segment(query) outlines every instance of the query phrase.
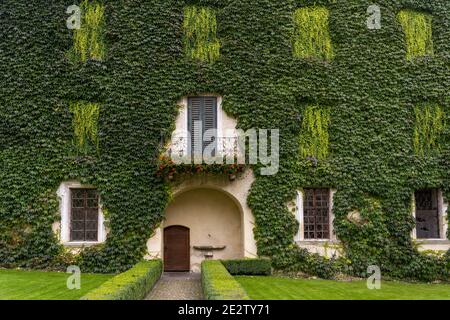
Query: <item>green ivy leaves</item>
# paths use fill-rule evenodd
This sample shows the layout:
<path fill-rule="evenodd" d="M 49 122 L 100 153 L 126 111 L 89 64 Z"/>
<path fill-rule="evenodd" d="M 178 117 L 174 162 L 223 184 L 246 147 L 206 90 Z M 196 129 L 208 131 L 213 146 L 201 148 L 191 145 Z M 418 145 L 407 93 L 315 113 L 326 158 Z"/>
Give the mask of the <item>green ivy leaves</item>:
<path fill-rule="evenodd" d="M 383 275 L 416 278 L 438 278 L 445 270 L 445 259 L 435 259 L 419 253 L 411 243 L 410 232 L 414 224 L 409 201 L 415 188 L 440 187 L 448 200 L 450 196 L 449 127 L 435 132 L 440 152 L 417 157 L 413 145 L 416 114 L 408 104 L 436 100 L 443 112 L 444 124 L 450 121 L 448 80 L 450 76 L 449 0 L 407 0 L 408 6 L 416 12 L 429 12 L 433 17 L 434 56 L 419 63 L 405 63 L 405 42 L 396 14 L 406 6 L 403 0 L 378 0 L 382 15 L 382 30 L 366 30 L 366 5 L 360 1 L 210 0 L 193 1 L 163 0 L 88 1 L 104 5 L 102 29 L 94 39 L 103 40 L 103 50 L 91 49 L 89 31 L 79 40 L 77 64 L 69 63 L 63 54 L 73 48 L 75 34 L 65 24 L 68 1 L 56 0 L 40 4 L 23 0 L 2 0 L 3 32 L 10 35 L 0 45 L 0 63 L 5 69 L 0 75 L 3 86 L 0 96 L 0 165 L 5 169 L 0 172 L 0 205 L 0 262 L 1 266 L 45 268 L 74 262 L 69 255 L 62 254 L 51 228 L 57 212 L 56 189 L 63 180 L 78 179 L 98 187 L 108 213 L 110 233 L 105 244 L 83 249 L 78 262 L 84 271 L 115 272 L 130 267 L 145 255 L 147 241 L 164 217 L 164 209 L 170 199 L 169 186 L 157 174 L 157 149 L 163 131 L 168 138 L 176 120 L 176 102 L 185 95 L 214 92 L 224 96 L 224 109 L 236 118 L 240 128 L 280 128 L 280 173 L 272 178 L 257 175 L 248 198 L 256 223 L 254 232 L 259 254 L 273 257 L 275 267 L 330 277 L 339 271 L 339 261 L 317 257 L 299 249 L 293 241 L 296 230 L 295 217 L 286 207 L 297 189 L 308 186 L 332 187 L 338 190 L 334 199 L 335 231 L 342 242 L 346 272 L 360 275 L 368 263 L 381 261 Z M 100 143 L 101 155 L 93 161 L 80 161 L 70 156 L 74 145 L 80 154 L 95 148 Z M 347 214 L 355 208 L 366 218 L 367 224 L 360 226 L 347 222 Z M 358 198 L 362 191 L 380 199 L 382 208 L 373 208 Z M 304 163 L 305 154 L 317 154 L 325 157 L 316 168 Z M 101 132 L 95 126 L 96 108 L 82 109 L 86 102 L 96 102 L 100 108 Z M 298 115 L 299 101 L 312 101 L 310 115 Z M 294 11 L 314 4 L 324 10 L 311 10 L 294 18 Z M 36 201 L 49 189 L 54 201 Z M 329 105 L 332 116 L 327 126 L 326 116 L 320 110 Z M 67 110 L 68 101 L 80 102 L 74 113 Z M 295 56 L 293 46 L 298 34 L 299 57 Z M 104 59 L 102 65 L 87 63 L 91 59 Z M 334 63 L 325 65 L 317 61 L 331 59 Z M 421 117 L 423 123 L 434 126 L 434 122 Z M 185 15 L 185 9 L 193 6 L 197 8 Z M 299 143 L 308 151 L 301 155 Z M 195 51 L 199 42 L 205 50 Z M 430 105 L 430 115 L 437 116 Z M 325 140 L 328 134 L 328 156 Z M 31 220 L 31 228 L 23 228 Z"/>
<path fill-rule="evenodd" d="M 89 146 L 94 146 L 98 152 L 99 141 L 98 136 L 98 120 L 100 112 L 100 108 L 99 104 L 94 103 L 78 102 L 70 102 L 70 110 L 73 114 L 74 143 L 79 153 L 87 154 L 89 150 Z"/>
<path fill-rule="evenodd" d="M 188 58 L 211 63 L 219 58 L 220 54 L 220 43 L 217 37 L 217 27 L 216 14 L 213 9 L 204 7 L 189 6 L 184 8 L 184 19 L 183 23 L 184 37 L 184 47 L 185 53 Z"/>
<path fill-rule="evenodd" d="M 331 122 L 330 117 L 330 111 L 329 107 L 323 107 L 316 105 L 307 105 L 303 113 L 302 123 L 299 141 L 300 141 L 300 148 L 299 150 L 301 158 L 314 157 L 319 160 L 322 160 L 327 158 L 329 150 L 329 127 Z"/>
<path fill-rule="evenodd" d="M 438 104 L 432 103 L 425 103 L 420 105 L 416 105 L 414 108 L 415 119 L 413 143 L 415 153 L 420 156 L 432 155 L 433 151 L 437 151 L 440 150 L 439 139 L 444 130 L 444 113 L 442 108 Z"/>
<path fill-rule="evenodd" d="M 293 43 L 293 56 L 299 58 L 316 58 L 328 61 L 333 60 L 334 54 L 328 27 L 329 11 L 324 7 L 314 6 L 310 7 L 300 8 L 295 11 L 293 18 L 295 25 Z"/>
<path fill-rule="evenodd" d="M 68 57 L 73 61 L 78 61 L 85 62 L 90 59 L 100 61 L 105 57 L 104 32 L 105 9 L 104 5 L 96 1 L 90 2 L 87 0 L 83 0 L 80 6 L 82 12 L 81 27 L 82 28 L 74 30 L 73 41 L 73 47 L 68 53 Z"/>

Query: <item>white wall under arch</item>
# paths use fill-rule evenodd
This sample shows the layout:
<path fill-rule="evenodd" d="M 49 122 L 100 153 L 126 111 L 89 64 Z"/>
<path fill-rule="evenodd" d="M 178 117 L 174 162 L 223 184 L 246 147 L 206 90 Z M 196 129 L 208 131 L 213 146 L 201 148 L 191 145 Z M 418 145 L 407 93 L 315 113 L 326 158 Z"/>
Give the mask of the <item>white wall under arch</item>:
<path fill-rule="evenodd" d="M 252 184 L 255 179 L 252 171 L 248 169 L 234 181 L 230 181 L 227 176 L 205 175 L 183 176 L 178 178 L 177 181 L 173 182 L 172 190 L 175 199 L 180 195 L 191 190 L 200 189 L 210 189 L 220 191 L 229 197 L 235 204 L 241 214 L 241 231 L 243 255 L 245 257 L 253 258 L 257 256 L 256 244 L 253 231 L 255 224 L 253 215 L 247 204 L 247 196 Z M 154 235 L 147 241 L 147 249 L 148 251 L 147 258 L 163 258 L 163 228 L 166 226 L 164 221 L 160 227 L 156 229 Z M 197 272 L 199 271 L 198 265 L 192 266 L 192 271 Z"/>

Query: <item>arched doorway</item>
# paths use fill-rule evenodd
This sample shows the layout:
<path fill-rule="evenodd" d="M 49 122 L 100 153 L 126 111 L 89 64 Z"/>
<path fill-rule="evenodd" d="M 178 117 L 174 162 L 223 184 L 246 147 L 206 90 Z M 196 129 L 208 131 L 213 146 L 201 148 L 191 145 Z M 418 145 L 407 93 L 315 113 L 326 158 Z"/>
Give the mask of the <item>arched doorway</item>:
<path fill-rule="evenodd" d="M 256 242 L 254 236 L 255 219 L 247 203 L 247 196 L 254 180 L 252 170 L 247 170 L 244 174 L 233 181 L 221 175 L 194 175 L 190 177 L 185 177 L 180 181 L 174 182 L 172 191 L 173 197 L 165 211 L 165 218 L 160 227 L 156 229 L 154 233 L 147 243 L 147 259 L 165 259 L 164 244 L 164 229 L 172 226 L 183 226 L 189 228 L 190 250 L 190 272 L 200 272 L 201 262 L 206 259 L 220 259 L 253 258 L 257 256 Z"/>
<path fill-rule="evenodd" d="M 169 272 L 175 272 L 190 271 L 190 232 L 189 228 L 183 226 L 175 225 L 173 226 L 169 226 L 164 229 L 164 271 Z"/>
<path fill-rule="evenodd" d="M 163 227 L 163 254 L 165 265 L 165 271 L 183 271 L 188 270 L 199 271 L 201 262 L 205 259 L 232 259 L 244 257 L 242 229 L 242 214 L 237 204 L 229 195 L 222 191 L 208 188 L 196 188 L 177 194 L 166 209 L 166 215 Z M 191 266 L 187 265 L 189 260 Z M 188 238 L 190 243 L 186 243 Z"/>

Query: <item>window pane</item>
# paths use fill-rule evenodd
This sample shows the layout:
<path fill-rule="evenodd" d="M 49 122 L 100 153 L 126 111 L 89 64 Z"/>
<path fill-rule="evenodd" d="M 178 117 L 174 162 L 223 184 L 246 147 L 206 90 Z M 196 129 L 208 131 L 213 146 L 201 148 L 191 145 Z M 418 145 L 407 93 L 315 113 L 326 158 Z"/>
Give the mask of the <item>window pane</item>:
<path fill-rule="evenodd" d="M 84 241 L 84 232 L 82 231 L 71 231 L 71 241 Z"/>
<path fill-rule="evenodd" d="M 71 241 L 97 241 L 98 233 L 97 235 L 98 223 L 98 192 L 94 189 L 71 189 L 72 204 L 71 205 L 71 216 L 70 229 Z"/>
<path fill-rule="evenodd" d="M 97 231 L 87 231 L 86 233 L 85 240 L 88 241 L 97 241 Z"/>
<path fill-rule="evenodd" d="M 305 203 L 304 208 L 304 239 L 327 239 L 330 237 L 329 230 L 329 200 L 330 194 L 328 189 L 305 189 L 304 192 Z"/>
<path fill-rule="evenodd" d="M 94 198 L 92 199 L 87 199 L 87 207 L 90 208 L 97 208 L 98 206 L 98 199 Z"/>
<path fill-rule="evenodd" d="M 72 208 L 84 208 L 84 199 L 72 199 Z"/>
<path fill-rule="evenodd" d="M 416 235 L 418 239 L 436 239 L 440 238 L 439 225 L 438 199 L 437 194 L 437 190 L 429 189 L 423 189 L 415 192 L 416 216 Z"/>

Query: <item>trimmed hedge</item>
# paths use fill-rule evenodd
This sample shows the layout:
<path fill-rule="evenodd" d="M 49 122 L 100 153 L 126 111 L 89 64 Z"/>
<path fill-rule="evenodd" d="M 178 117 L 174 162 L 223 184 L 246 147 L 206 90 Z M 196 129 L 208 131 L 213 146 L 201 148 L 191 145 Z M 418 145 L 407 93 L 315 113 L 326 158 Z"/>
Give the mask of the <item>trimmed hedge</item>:
<path fill-rule="evenodd" d="M 131 269 L 114 277 L 106 282 L 96 289 L 93 290 L 81 298 L 81 300 L 141 300 L 150 290 L 159 278 L 162 272 L 162 260 L 152 260 L 150 261 L 142 261 L 138 263 Z"/>
<path fill-rule="evenodd" d="M 271 265 L 271 261 L 268 259 L 239 259 L 235 260 L 225 260 L 221 261 L 227 270 L 231 275 L 270 275 L 272 270 Z"/>
<path fill-rule="evenodd" d="M 217 260 L 204 260 L 201 265 L 202 273 L 202 286 L 205 300 L 248 300 L 250 299 L 245 291 L 242 287 L 230 274 L 221 262 Z"/>

